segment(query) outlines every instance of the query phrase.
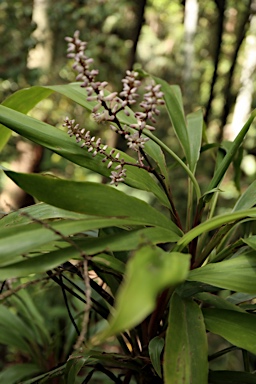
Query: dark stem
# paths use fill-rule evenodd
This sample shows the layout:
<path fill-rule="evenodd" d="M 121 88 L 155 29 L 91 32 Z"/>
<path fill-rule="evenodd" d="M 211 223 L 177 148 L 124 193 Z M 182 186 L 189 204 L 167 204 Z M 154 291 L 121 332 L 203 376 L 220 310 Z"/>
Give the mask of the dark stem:
<path fill-rule="evenodd" d="M 172 292 L 170 289 L 166 289 L 166 290 L 162 292 L 157 301 L 157 304 L 155 309 L 150 318 L 148 329 L 148 334 L 149 340 L 150 340 L 157 335 L 158 330 L 160 322 L 166 309 L 166 307 L 169 301 Z"/>
<path fill-rule="evenodd" d="M 70 310 L 70 309 L 67 297 L 66 292 L 63 286 L 62 274 L 61 276 L 60 274 L 59 278 L 61 283 L 61 288 L 64 300 L 65 305 L 67 309 L 68 315 L 75 329 L 78 336 L 80 335 L 80 332 L 77 326 L 73 316 Z"/>
<path fill-rule="evenodd" d="M 171 191 L 170 189 L 167 189 L 166 185 L 163 180 L 162 176 L 153 168 L 147 156 L 143 150 L 144 149 L 140 149 L 141 153 L 145 159 L 149 166 L 152 170 L 151 172 L 156 178 L 160 184 L 164 191 L 170 203 L 172 209 L 171 214 L 174 221 L 178 227 L 182 230 L 182 226 L 179 215 L 173 202 Z"/>

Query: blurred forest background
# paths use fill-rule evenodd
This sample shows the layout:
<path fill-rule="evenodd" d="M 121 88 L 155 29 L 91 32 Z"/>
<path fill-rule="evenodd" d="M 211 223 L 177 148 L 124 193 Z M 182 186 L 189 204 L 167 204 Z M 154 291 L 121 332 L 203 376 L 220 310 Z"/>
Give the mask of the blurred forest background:
<path fill-rule="evenodd" d="M 255 93 L 256 39 L 256 0 L 250 0 L 118 0 L 60 0 L 52 2 L 48 0 L 0 0 L 1 53 L 0 60 L 0 97 L 1 101 L 17 90 L 28 86 L 67 83 L 76 79 L 66 55 L 66 43 L 64 38 L 73 34 L 76 29 L 81 30 L 81 38 L 88 41 L 88 55 L 95 59 L 95 67 L 100 69 L 100 80 L 107 80 L 112 88 L 119 90 L 126 69 L 141 68 L 157 76 L 162 77 L 171 84 L 179 84 L 182 89 L 186 113 L 200 107 L 204 109 L 207 136 L 209 141 L 233 140 L 249 113 L 256 105 Z M 66 177 L 74 177 L 79 180 L 90 176 L 57 156 L 21 139 L 14 135 L 1 154 L 0 160 L 5 166 L 25 172 L 35 172 L 42 171 L 53 172 Z M 57 96 L 52 97 L 41 103 L 31 114 L 60 128 L 65 115 L 74 116 L 89 129 L 102 132 L 101 127 L 96 126 L 87 114 L 68 100 Z M 5 201 L 17 208 L 33 202 L 1 175 L 0 182 L 0 202 L 2 210 L 8 210 Z M 243 172 L 253 178 L 256 169 L 255 154 L 255 128 L 252 128 L 246 142 L 247 155 L 242 164 Z M 179 151 L 169 126 L 165 124 L 166 119 L 163 115 L 159 121 L 158 135 L 175 150 Z M 226 198 L 230 198 L 237 192 L 231 183 Z M 207 171 L 207 161 L 203 168 L 208 174 L 212 172 L 210 164 Z M 105 139 L 110 142 L 117 139 L 106 134 Z"/>

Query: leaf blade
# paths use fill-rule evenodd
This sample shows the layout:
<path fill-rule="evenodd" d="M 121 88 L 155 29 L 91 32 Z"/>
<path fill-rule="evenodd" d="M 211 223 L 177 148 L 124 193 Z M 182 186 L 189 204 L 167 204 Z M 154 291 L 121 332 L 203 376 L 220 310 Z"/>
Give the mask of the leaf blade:
<path fill-rule="evenodd" d="M 188 278 L 189 281 L 198 281 L 215 286 L 240 292 L 251 293 L 256 293 L 256 282 L 255 278 L 256 268 L 256 260 L 254 254 L 244 254 L 246 255 L 241 255 L 234 258 L 217 263 L 213 263 L 209 264 L 197 269 L 190 271 Z"/>
<path fill-rule="evenodd" d="M 136 251 L 133 257 L 128 263 L 124 281 L 119 290 L 116 300 L 116 307 L 115 311 L 110 319 L 109 326 L 106 330 L 92 338 L 92 343 L 98 343 L 111 336 L 133 327 L 141 321 L 153 311 L 158 294 L 167 287 L 173 287 L 179 284 L 185 280 L 188 273 L 190 256 L 178 253 L 167 253 L 157 247 L 150 245 L 145 245 Z"/>
<path fill-rule="evenodd" d="M 215 309 L 211 308 L 206 308 L 208 309 L 203 309 L 203 313 L 206 327 L 209 331 L 219 335 L 226 339 L 232 344 L 238 347 L 245 349 L 254 354 L 256 354 L 256 349 L 255 340 L 256 336 L 255 323 L 255 319 L 254 315 L 239 312 L 235 311 Z"/>
<path fill-rule="evenodd" d="M 9 171 L 4 172 L 18 185 L 27 192 L 41 201 L 59 208 L 85 214 L 108 217 L 124 217 L 129 218 L 142 224 L 155 226 L 166 227 L 178 234 L 182 233 L 176 225 L 159 212 L 143 201 L 131 196 L 129 196 L 122 192 L 109 186 L 101 184 L 88 182 L 76 182 L 35 174 L 26 174 Z M 54 193 L 49 193 L 49 191 L 54 191 Z"/>
<path fill-rule="evenodd" d="M 185 383 L 198 384 L 198 383 L 205 384 L 209 383 L 208 382 L 207 342 L 202 313 L 198 305 L 192 299 L 181 299 L 178 294 L 174 293 L 171 299 L 169 314 L 168 326 L 166 338 L 166 343 L 164 355 L 164 382 L 167 384 L 181 384 Z"/>

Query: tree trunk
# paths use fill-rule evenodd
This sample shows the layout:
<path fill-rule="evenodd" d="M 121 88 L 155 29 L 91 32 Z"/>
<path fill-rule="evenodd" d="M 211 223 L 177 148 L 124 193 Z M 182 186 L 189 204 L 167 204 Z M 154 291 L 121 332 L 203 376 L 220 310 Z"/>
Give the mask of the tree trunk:
<path fill-rule="evenodd" d="M 193 98 L 193 91 L 191 82 L 192 80 L 192 76 L 194 65 L 194 39 L 196 32 L 198 20 L 198 14 L 199 6 L 197 0 L 186 0 L 185 4 L 184 19 L 185 38 L 184 51 L 184 72 L 183 76 L 184 84 L 184 95 L 186 100 L 186 104 L 190 105 Z"/>
<path fill-rule="evenodd" d="M 35 146 L 33 143 L 26 142 L 19 140 L 16 146 L 17 151 L 19 154 L 18 158 L 10 164 L 10 169 L 19 172 L 29 173 L 34 172 L 38 172 L 39 165 L 43 154 L 43 149 L 40 145 Z M 23 207 L 34 204 L 34 199 L 24 191 L 17 186 L 14 182 L 9 179 L 7 179 L 3 190 L 0 196 L 0 209 L 6 212 Z"/>
<path fill-rule="evenodd" d="M 232 141 L 237 135 L 246 121 L 250 112 L 251 108 L 252 98 L 254 89 L 253 84 L 253 74 L 256 68 L 256 15 L 253 13 L 250 22 L 249 31 L 245 41 L 245 46 L 244 59 L 243 66 L 241 74 L 240 83 L 241 87 L 237 97 L 232 121 L 229 127 L 226 128 L 225 133 L 225 138 Z M 256 0 L 254 0 L 252 4 L 253 9 L 256 8 Z"/>
<path fill-rule="evenodd" d="M 33 13 L 32 20 L 37 24 L 37 28 L 33 33 L 38 42 L 35 48 L 30 51 L 29 53 L 27 66 L 30 68 L 39 68 L 44 71 L 48 71 L 50 69 L 52 61 L 52 34 L 49 26 L 48 15 L 49 0 L 34 0 L 33 7 Z"/>

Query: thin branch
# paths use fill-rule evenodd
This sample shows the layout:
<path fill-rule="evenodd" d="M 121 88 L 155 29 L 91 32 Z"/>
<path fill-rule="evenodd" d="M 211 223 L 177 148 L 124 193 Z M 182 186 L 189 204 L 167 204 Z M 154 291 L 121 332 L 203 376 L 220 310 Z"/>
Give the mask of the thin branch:
<path fill-rule="evenodd" d="M 19 285 L 16 287 L 6 291 L 0 294 L 0 300 L 4 300 L 21 290 L 26 288 L 32 285 L 34 285 L 40 282 L 45 281 L 52 279 L 52 277 L 50 276 L 45 276 L 47 277 L 42 277 Z M 62 272 L 56 272 L 52 274 L 54 275 L 58 275 Z"/>
<path fill-rule="evenodd" d="M 85 306 L 83 319 L 82 321 L 81 332 L 74 347 L 74 350 L 79 350 L 84 342 L 86 335 L 88 331 L 88 327 L 90 318 L 90 312 L 92 305 L 91 295 L 91 291 L 90 278 L 89 279 L 85 276 L 89 276 L 88 265 L 88 261 L 85 257 L 83 264 L 83 269 L 85 288 L 86 304 Z"/>
<path fill-rule="evenodd" d="M 78 336 L 80 335 L 80 333 L 73 316 L 70 310 L 70 309 L 67 297 L 66 292 L 63 286 L 62 275 L 60 274 L 61 287 L 66 308 L 67 308 L 68 314 L 71 321 L 75 329 Z"/>

